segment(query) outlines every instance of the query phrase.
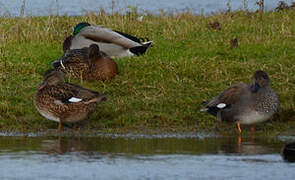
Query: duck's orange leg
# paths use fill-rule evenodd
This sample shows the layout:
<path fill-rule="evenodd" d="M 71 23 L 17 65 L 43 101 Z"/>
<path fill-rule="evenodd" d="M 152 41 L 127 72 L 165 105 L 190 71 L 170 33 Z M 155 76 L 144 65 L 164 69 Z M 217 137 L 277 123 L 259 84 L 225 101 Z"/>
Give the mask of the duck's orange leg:
<path fill-rule="evenodd" d="M 62 129 L 62 123 L 63 122 L 59 121 L 58 128 L 57 132 L 60 133 Z"/>
<path fill-rule="evenodd" d="M 255 130 L 253 125 L 250 126 L 251 133 L 255 133 Z"/>
<path fill-rule="evenodd" d="M 240 135 L 239 134 L 238 141 L 238 147 L 237 152 L 240 153 L 241 153 L 241 149 L 242 139 Z"/>
<path fill-rule="evenodd" d="M 239 132 L 240 135 L 242 131 L 241 129 L 240 124 L 241 123 L 237 123 L 237 127 Z"/>

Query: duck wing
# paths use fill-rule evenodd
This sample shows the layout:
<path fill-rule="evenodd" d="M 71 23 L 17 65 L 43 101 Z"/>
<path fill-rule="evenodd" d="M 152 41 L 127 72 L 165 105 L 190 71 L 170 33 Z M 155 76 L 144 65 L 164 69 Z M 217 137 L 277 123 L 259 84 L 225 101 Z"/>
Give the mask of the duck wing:
<path fill-rule="evenodd" d="M 66 85 L 70 88 L 68 89 L 72 89 L 73 95 L 73 97 L 79 99 L 86 104 L 93 102 L 107 101 L 106 100 L 106 96 L 95 91 L 89 90 L 91 89 L 84 88 L 80 86 L 73 84 L 69 83 Z M 75 100 L 74 98 L 73 100 Z"/>
<path fill-rule="evenodd" d="M 76 49 L 70 50 L 65 53 L 64 54 L 61 58 L 59 58 L 50 64 L 56 69 L 60 67 L 64 68 L 71 65 L 72 64 L 78 64 L 82 63 L 83 64 L 88 63 L 88 52 L 87 48 L 84 48 L 80 49 Z"/>
<path fill-rule="evenodd" d="M 228 88 L 222 92 L 217 96 L 208 102 L 204 102 L 205 108 L 200 109 L 200 111 L 206 111 L 210 114 L 214 116 L 217 116 L 219 111 L 222 110 L 223 114 L 226 114 L 228 119 L 231 121 L 235 121 L 231 119 L 236 112 L 236 111 L 232 109 L 236 107 L 231 105 L 237 103 L 240 99 L 245 89 L 250 87 L 248 85 L 244 83 L 238 83 Z"/>
<path fill-rule="evenodd" d="M 249 88 L 249 85 L 244 83 L 238 83 L 228 88 L 222 92 L 216 97 L 214 98 L 210 101 L 205 103 L 206 107 L 213 107 L 217 106 L 218 108 L 218 104 L 222 109 L 223 107 L 221 106 L 228 106 L 232 104 L 234 104 L 240 99 L 241 95 L 242 92 L 247 88 Z"/>
<path fill-rule="evenodd" d="M 133 36 L 123 33 L 114 31 L 108 28 L 106 28 L 102 26 L 89 26 L 82 29 L 79 34 L 80 35 L 84 36 L 85 38 L 99 43 L 99 42 L 108 43 L 113 43 L 123 47 L 127 49 L 129 49 L 133 47 L 142 46 L 139 39 Z"/>
<path fill-rule="evenodd" d="M 82 103 L 85 104 L 89 104 L 95 102 L 105 101 L 106 100 L 106 96 L 103 94 L 99 94 L 99 93 L 73 84 L 67 83 L 68 84 L 61 85 L 54 91 L 51 92 L 51 95 L 54 99 L 54 103 L 58 105 L 80 104 Z"/>

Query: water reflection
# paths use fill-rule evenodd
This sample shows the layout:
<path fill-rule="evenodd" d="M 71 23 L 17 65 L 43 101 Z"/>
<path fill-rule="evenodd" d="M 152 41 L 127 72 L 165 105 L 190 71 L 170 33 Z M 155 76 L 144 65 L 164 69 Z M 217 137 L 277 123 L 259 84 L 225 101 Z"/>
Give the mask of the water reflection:
<path fill-rule="evenodd" d="M 6 166 L 1 166 L 0 171 L 0 179 L 28 179 L 32 180 L 36 179 L 248 179 L 279 179 L 284 176 L 287 179 L 293 179 L 295 164 L 284 163 L 279 154 L 283 142 L 276 139 L 243 137 L 241 140 L 237 137 L 209 138 L 177 138 L 177 136 L 168 138 L 141 138 L 131 137 L 127 138 L 114 136 L 115 137 L 35 137 L 31 138 L 19 137 L 0 137 L 0 163 Z"/>
<path fill-rule="evenodd" d="M 58 139 L 53 139 L 43 140 L 41 145 L 43 150 L 49 154 L 64 154 L 70 152 L 85 152 L 89 151 L 88 149 L 88 145 L 85 143 L 79 138 L 70 139 L 66 138 L 58 137 Z"/>
<path fill-rule="evenodd" d="M 114 138 L 108 137 L 53 137 L 49 138 L 39 137 L 30 138 L 20 137 L 0 137 L 0 152 L 31 151 L 42 152 L 50 154 L 64 154 L 72 152 L 94 152 L 114 154 L 133 154 L 137 155 L 185 154 L 199 155 L 206 154 L 238 154 L 242 155 L 261 154 L 278 154 L 283 144 L 282 142 L 276 139 L 273 139 L 246 137 L 241 140 L 237 137 L 209 138 L 202 139 L 194 138 L 126 138 L 118 137 Z"/>

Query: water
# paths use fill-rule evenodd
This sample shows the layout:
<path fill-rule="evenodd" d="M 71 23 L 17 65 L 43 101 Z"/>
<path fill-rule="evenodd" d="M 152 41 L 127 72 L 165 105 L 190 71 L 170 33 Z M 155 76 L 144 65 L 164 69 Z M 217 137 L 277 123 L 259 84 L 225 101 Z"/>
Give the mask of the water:
<path fill-rule="evenodd" d="M 44 179 L 126 179 L 208 179 L 245 179 L 249 180 L 254 179 L 293 179 L 295 175 L 294 169 L 295 164 L 284 162 L 279 154 L 280 150 L 284 143 L 278 139 L 258 138 L 243 138 L 240 144 L 238 137 L 204 137 L 204 138 L 189 136 L 190 137 L 176 136 L 169 137 L 165 136 L 155 138 L 147 136 L 124 136 L 74 137 L 0 137 L 0 179 L 21 179 L 25 180 Z"/>
<path fill-rule="evenodd" d="M 115 12 L 119 12 L 124 13 L 131 10 L 133 7 L 137 7 L 140 13 L 149 12 L 155 14 L 159 14 L 161 9 L 165 11 L 163 12 L 170 13 L 181 12 L 186 9 L 190 9 L 193 13 L 200 14 L 206 14 L 214 12 L 225 11 L 227 8 L 227 4 L 228 0 L 45 0 L 26 0 L 24 15 L 42 16 L 53 15 L 67 15 L 72 16 L 85 14 L 87 12 L 99 12 L 100 8 L 104 8 L 109 13 Z M 21 11 L 23 0 L 15 0 L 11 1 L 5 0 L 0 0 L 0 16 L 19 16 Z M 232 10 L 243 9 L 247 9 L 254 11 L 258 9 L 256 2 L 258 0 L 230 0 Z M 274 9 L 278 5 L 279 0 L 266 0 L 265 3 L 265 9 L 268 10 Z M 295 0 L 284 0 L 289 4 Z"/>

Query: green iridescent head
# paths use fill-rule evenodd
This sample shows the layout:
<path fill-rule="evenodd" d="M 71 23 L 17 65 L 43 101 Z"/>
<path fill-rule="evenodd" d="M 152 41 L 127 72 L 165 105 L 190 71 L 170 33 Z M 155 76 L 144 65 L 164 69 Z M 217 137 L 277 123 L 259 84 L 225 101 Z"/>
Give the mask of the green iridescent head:
<path fill-rule="evenodd" d="M 77 24 L 74 29 L 73 35 L 74 35 L 78 34 L 81 30 L 82 29 L 85 27 L 90 26 L 92 26 L 88 23 L 86 22 L 82 22 L 78 24 Z"/>

